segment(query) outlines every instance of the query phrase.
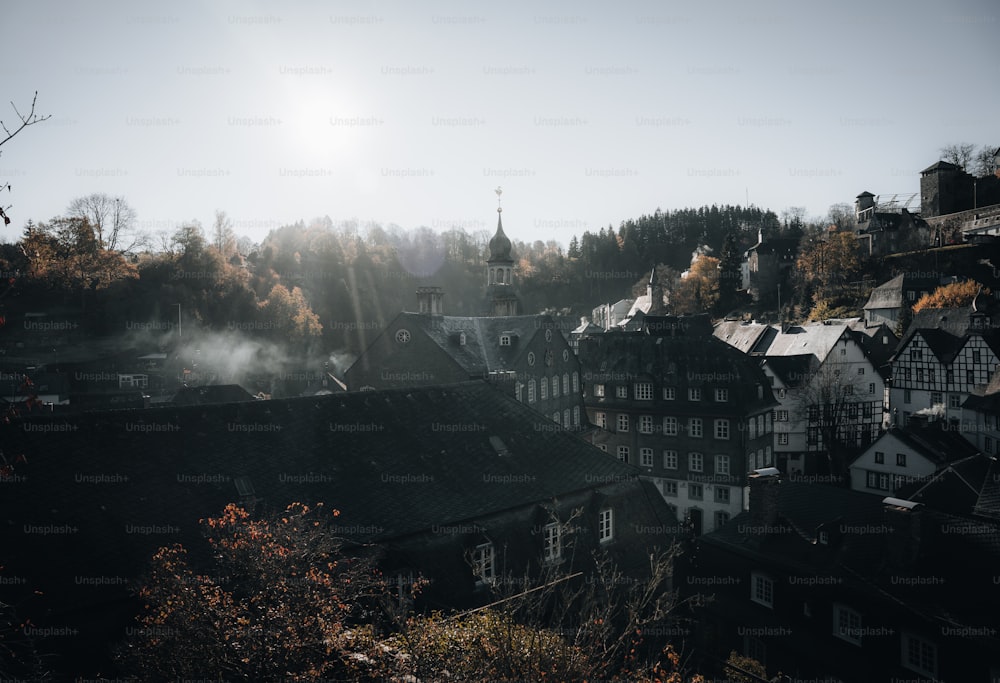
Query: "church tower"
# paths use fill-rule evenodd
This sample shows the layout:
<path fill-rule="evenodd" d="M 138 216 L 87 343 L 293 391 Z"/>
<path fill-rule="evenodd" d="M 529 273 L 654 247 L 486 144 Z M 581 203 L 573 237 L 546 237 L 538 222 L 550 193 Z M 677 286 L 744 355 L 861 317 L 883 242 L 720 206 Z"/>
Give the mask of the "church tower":
<path fill-rule="evenodd" d="M 501 217 L 502 209 L 499 204 L 502 191 L 499 187 L 495 190 L 498 198 L 498 222 L 496 232 L 489 243 L 489 252 L 486 269 L 486 281 L 487 289 L 486 316 L 493 317 L 521 315 L 520 304 L 513 282 L 514 260 L 511 250 L 512 246 L 510 239 L 504 234 Z"/>

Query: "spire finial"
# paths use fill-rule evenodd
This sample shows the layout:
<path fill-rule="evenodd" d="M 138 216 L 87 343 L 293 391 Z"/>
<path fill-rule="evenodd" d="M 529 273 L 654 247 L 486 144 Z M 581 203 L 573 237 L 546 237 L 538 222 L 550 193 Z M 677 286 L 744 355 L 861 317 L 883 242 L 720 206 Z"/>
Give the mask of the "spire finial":
<path fill-rule="evenodd" d="M 502 208 L 500 205 L 502 192 L 502 188 L 498 186 L 495 191 L 497 195 L 498 199 L 498 207 L 497 212 L 500 213 L 502 212 Z"/>

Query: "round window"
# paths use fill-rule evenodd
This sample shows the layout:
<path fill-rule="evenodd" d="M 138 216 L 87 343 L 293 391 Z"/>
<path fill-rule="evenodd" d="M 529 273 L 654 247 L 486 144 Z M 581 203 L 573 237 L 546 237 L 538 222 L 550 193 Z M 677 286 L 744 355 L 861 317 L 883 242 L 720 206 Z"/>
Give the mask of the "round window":
<path fill-rule="evenodd" d="M 396 341 L 403 344 L 410 342 L 410 334 L 408 330 L 404 328 L 398 330 L 395 336 Z"/>

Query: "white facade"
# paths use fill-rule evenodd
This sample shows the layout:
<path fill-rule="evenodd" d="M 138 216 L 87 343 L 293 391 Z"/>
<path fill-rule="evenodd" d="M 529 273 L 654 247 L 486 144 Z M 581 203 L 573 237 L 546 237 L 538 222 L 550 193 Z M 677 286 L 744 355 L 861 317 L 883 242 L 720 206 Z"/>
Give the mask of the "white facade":
<path fill-rule="evenodd" d="M 899 437 L 896 430 L 891 430 L 883 435 L 866 449 L 849 467 L 852 490 L 884 495 L 892 495 L 904 485 L 912 481 L 933 475 L 937 470 L 937 465 Z"/>

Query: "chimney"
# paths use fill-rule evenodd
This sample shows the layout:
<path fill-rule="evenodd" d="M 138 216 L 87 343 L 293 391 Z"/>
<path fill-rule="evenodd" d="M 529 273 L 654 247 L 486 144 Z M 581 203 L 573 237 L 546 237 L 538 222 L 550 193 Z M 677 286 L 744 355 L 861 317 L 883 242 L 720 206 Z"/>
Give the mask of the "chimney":
<path fill-rule="evenodd" d="M 442 303 L 443 295 L 443 291 L 441 287 L 433 286 L 418 287 L 416 291 L 418 303 L 418 312 L 425 315 L 438 316 L 443 315 L 443 308 Z"/>
<path fill-rule="evenodd" d="M 755 470 L 749 477 L 749 510 L 753 526 L 772 526 L 777 523 L 779 486 L 781 482 L 779 469 L 772 467 Z"/>
<path fill-rule="evenodd" d="M 922 534 L 921 529 L 922 523 L 921 503 L 890 497 L 885 497 L 883 501 L 886 530 L 886 547 L 890 566 L 897 569 L 905 569 L 913 566 L 919 555 Z"/>

